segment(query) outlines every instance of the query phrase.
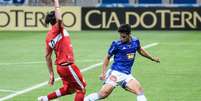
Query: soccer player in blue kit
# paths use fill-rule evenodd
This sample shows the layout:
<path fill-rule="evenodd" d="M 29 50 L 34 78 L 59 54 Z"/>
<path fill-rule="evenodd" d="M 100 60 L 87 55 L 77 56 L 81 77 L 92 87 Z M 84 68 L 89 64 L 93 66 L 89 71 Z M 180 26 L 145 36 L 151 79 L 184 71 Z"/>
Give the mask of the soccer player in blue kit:
<path fill-rule="evenodd" d="M 103 99 L 110 95 L 113 90 L 116 86 L 120 86 L 125 89 L 125 90 L 137 95 L 137 101 L 147 101 L 147 100 L 144 94 L 143 89 L 138 80 L 137 80 L 132 76 L 131 72 L 135 57 L 137 52 L 144 57 L 145 57 L 155 62 L 159 63 L 160 61 L 161 60 L 157 57 L 153 57 L 146 51 L 141 47 L 139 39 L 138 39 L 135 37 L 131 36 L 131 28 L 129 24 L 122 24 L 118 29 L 118 31 L 120 35 L 120 40 L 113 41 L 108 51 L 108 53 L 104 60 L 102 71 L 100 78 L 102 80 L 104 80 L 104 84 L 98 93 L 93 93 L 85 97 L 84 101 L 95 101 Z M 106 70 L 110 61 L 110 59 L 113 55 L 114 57 L 114 61 L 110 69 L 109 68 L 106 74 Z"/>

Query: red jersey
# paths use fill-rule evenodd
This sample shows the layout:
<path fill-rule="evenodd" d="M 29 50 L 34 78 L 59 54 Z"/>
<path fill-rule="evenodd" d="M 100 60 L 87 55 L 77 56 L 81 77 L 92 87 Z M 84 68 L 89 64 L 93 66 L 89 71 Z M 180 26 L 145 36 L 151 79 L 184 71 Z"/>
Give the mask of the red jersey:
<path fill-rule="evenodd" d="M 47 32 L 46 41 L 46 50 L 49 52 L 53 51 L 53 49 L 56 55 L 56 59 L 55 63 L 58 65 L 64 63 L 74 63 L 74 58 L 72 45 L 70 39 L 69 34 L 62 26 L 61 33 L 59 30 L 58 24 L 56 24 L 52 26 L 51 30 L 49 30 L 48 34 Z"/>

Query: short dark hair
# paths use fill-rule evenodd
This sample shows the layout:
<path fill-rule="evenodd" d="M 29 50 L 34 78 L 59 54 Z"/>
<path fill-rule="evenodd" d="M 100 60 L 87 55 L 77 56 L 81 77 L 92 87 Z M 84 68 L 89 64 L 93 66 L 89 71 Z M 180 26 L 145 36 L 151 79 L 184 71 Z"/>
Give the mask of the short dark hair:
<path fill-rule="evenodd" d="M 118 28 L 118 32 L 121 33 L 126 33 L 128 36 L 131 32 L 131 26 L 128 24 L 124 24 L 120 25 L 120 27 Z"/>
<path fill-rule="evenodd" d="M 53 25 L 57 22 L 56 21 L 55 11 L 50 11 L 52 12 L 47 13 L 45 20 L 45 23 L 47 24 L 51 23 L 49 24 Z"/>

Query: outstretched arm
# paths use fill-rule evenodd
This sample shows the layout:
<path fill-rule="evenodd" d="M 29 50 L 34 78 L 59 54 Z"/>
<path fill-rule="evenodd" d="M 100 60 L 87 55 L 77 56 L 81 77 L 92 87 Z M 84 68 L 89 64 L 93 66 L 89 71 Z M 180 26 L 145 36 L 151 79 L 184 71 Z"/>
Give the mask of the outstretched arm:
<path fill-rule="evenodd" d="M 106 72 L 108 66 L 110 61 L 110 56 L 108 54 L 104 59 L 104 60 L 102 68 L 102 72 L 100 78 L 101 80 L 105 80 Z"/>
<path fill-rule="evenodd" d="M 149 59 L 158 63 L 160 62 L 160 61 L 159 57 L 152 57 L 149 52 L 148 52 L 143 48 L 141 47 L 137 50 L 140 55 Z"/>
<path fill-rule="evenodd" d="M 55 14 L 57 22 L 59 26 L 60 29 L 62 25 L 62 19 L 60 9 L 59 0 L 53 0 L 54 2 Z"/>
<path fill-rule="evenodd" d="M 50 80 L 49 79 L 49 84 L 51 87 L 54 83 L 54 74 L 52 62 L 52 57 L 51 59 L 52 54 L 52 50 L 47 48 L 46 49 L 46 56 L 45 54 L 46 61 L 48 68 L 49 72 L 49 76 Z"/>

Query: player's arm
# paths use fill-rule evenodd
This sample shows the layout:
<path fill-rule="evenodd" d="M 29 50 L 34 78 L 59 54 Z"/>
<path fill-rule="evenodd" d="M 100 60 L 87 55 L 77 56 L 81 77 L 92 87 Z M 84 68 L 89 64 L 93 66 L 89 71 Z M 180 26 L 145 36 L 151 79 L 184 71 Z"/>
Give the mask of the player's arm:
<path fill-rule="evenodd" d="M 101 80 L 105 80 L 106 71 L 110 61 L 110 56 L 108 54 L 104 59 L 102 68 L 102 72 L 100 78 Z"/>
<path fill-rule="evenodd" d="M 54 2 L 55 14 L 57 22 L 59 26 L 60 29 L 62 26 L 62 19 L 60 9 L 59 0 L 53 0 Z"/>
<path fill-rule="evenodd" d="M 110 58 L 115 54 L 117 50 L 116 46 L 116 42 L 114 41 L 113 41 L 108 51 L 108 53 L 104 59 L 102 68 L 102 72 L 100 78 L 101 80 L 105 80 L 106 72 L 108 66 L 110 61 Z"/>
<path fill-rule="evenodd" d="M 46 52 L 45 56 L 47 65 L 48 67 L 50 79 L 49 81 L 49 85 L 52 86 L 54 83 L 54 74 L 52 62 L 52 49 L 48 48 L 46 48 Z"/>
<path fill-rule="evenodd" d="M 141 47 L 137 50 L 140 55 L 149 59 L 158 63 L 160 62 L 160 61 L 159 57 L 155 57 L 151 56 L 151 54 L 142 47 Z"/>

